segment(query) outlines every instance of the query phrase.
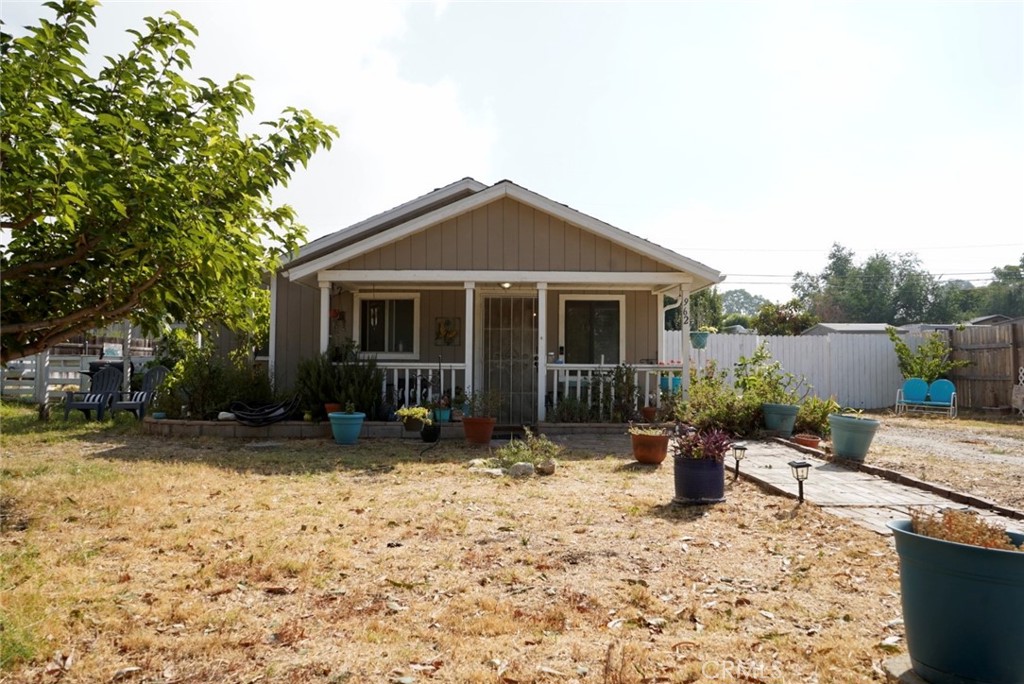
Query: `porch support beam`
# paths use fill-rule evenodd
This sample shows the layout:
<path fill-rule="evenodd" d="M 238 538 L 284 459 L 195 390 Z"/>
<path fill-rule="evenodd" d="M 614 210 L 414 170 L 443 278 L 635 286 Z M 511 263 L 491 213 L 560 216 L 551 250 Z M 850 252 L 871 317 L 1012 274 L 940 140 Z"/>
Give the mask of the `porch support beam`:
<path fill-rule="evenodd" d="M 320 353 L 327 352 L 329 344 L 329 319 L 331 282 L 322 280 L 319 282 L 320 294 L 319 319 L 320 326 L 319 329 L 319 345 Z"/>
<path fill-rule="evenodd" d="M 272 386 L 276 387 L 276 379 L 275 370 L 276 366 L 277 330 L 278 283 L 279 274 L 272 272 L 270 284 L 270 305 L 271 311 L 270 320 L 269 343 L 268 353 L 269 357 L 268 366 L 268 371 Z"/>
<path fill-rule="evenodd" d="M 691 310 L 691 290 L 687 287 L 680 287 L 678 300 L 681 302 L 681 336 L 680 347 L 683 351 L 682 355 L 683 359 L 683 375 L 682 384 L 684 396 L 689 397 L 690 370 L 690 339 L 689 334 L 692 317 Z"/>
<path fill-rule="evenodd" d="M 474 391 L 474 342 L 475 323 L 474 319 L 475 305 L 475 294 L 476 282 L 468 281 L 464 283 L 465 292 L 464 336 L 465 392 Z"/>
<path fill-rule="evenodd" d="M 502 271 L 388 270 L 321 270 L 317 275 L 319 282 L 382 283 L 408 282 L 412 283 L 463 282 L 475 284 L 479 282 L 496 284 L 500 283 L 525 284 L 543 283 L 563 285 L 600 285 L 606 288 L 613 288 L 619 285 L 631 285 L 654 289 L 666 286 L 675 287 L 692 284 L 693 279 L 690 274 L 679 272 L 641 272 L 539 271 Z"/>
<path fill-rule="evenodd" d="M 537 422 L 546 422 L 546 403 L 547 353 L 546 341 L 547 321 L 547 283 L 538 283 L 537 284 L 537 370 L 538 374 L 537 381 Z"/>

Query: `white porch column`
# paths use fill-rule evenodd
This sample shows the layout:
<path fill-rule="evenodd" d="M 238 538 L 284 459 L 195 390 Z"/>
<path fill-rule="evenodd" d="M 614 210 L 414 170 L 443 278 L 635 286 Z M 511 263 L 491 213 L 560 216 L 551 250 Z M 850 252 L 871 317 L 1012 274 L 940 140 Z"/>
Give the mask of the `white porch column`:
<path fill-rule="evenodd" d="M 666 331 L 665 326 L 665 322 L 666 308 L 664 303 L 665 299 L 664 293 L 652 293 L 656 300 L 656 309 L 658 318 L 655 324 L 657 339 L 657 362 L 665 361 L 665 348 L 664 340 Z"/>
<path fill-rule="evenodd" d="M 547 283 L 537 283 L 538 298 L 537 307 L 537 356 L 538 360 L 537 367 L 538 371 L 537 386 L 537 422 L 546 422 L 546 384 L 547 366 L 546 357 L 547 303 Z"/>
<path fill-rule="evenodd" d="M 330 293 L 331 283 L 326 281 L 319 281 L 320 293 L 320 302 L 319 313 L 320 327 L 319 348 L 321 353 L 327 352 L 329 345 L 329 331 Z"/>
<path fill-rule="evenodd" d="M 475 390 L 473 382 L 474 356 L 474 338 L 475 324 L 474 320 L 475 304 L 475 282 L 464 282 L 465 291 L 464 338 L 465 387 L 463 391 L 468 392 Z"/>
<path fill-rule="evenodd" d="M 681 287 L 679 293 L 681 305 L 681 336 L 680 347 L 682 351 L 683 369 L 682 388 L 683 386 L 684 396 L 689 397 L 690 369 L 690 348 L 689 339 L 690 325 L 692 317 L 691 313 L 690 304 L 691 294 L 689 289 L 685 287 Z"/>
<path fill-rule="evenodd" d="M 50 360 L 50 354 L 49 350 L 45 350 L 36 354 L 35 361 L 34 396 L 35 400 L 41 406 L 48 404 L 49 392 Z"/>

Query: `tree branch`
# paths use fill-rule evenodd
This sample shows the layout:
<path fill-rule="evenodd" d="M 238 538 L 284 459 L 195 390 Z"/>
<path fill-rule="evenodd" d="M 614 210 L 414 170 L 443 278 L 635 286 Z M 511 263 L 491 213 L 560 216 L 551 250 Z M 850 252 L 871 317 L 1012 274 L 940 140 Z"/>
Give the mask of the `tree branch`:
<path fill-rule="evenodd" d="M 74 253 L 56 260 L 31 262 L 10 267 L 0 273 L 0 282 L 8 282 L 21 279 L 33 275 L 38 275 L 38 272 L 67 266 L 82 260 L 99 242 L 101 238 L 97 237 L 90 241 L 81 236 L 79 240 Z"/>

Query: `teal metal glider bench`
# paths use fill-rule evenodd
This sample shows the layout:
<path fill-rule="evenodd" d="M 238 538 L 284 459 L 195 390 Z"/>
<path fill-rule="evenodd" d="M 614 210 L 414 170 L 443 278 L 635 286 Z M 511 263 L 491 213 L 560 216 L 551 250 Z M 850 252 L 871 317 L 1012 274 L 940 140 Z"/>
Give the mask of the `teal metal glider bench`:
<path fill-rule="evenodd" d="M 944 413 L 951 418 L 956 417 L 957 413 L 956 393 L 954 384 L 950 381 L 945 379 L 937 379 L 930 384 L 920 378 L 908 378 L 897 392 L 895 409 L 897 414 L 913 411 L 936 413 Z"/>

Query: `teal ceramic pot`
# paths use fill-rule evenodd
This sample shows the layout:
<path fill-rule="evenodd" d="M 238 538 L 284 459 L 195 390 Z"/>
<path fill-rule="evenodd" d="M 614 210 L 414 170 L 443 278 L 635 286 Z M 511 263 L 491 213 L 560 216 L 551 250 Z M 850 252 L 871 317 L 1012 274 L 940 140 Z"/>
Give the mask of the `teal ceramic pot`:
<path fill-rule="evenodd" d="M 691 346 L 697 349 L 701 349 L 705 348 L 708 339 L 709 333 L 705 332 L 690 332 L 690 338 Z"/>
<path fill-rule="evenodd" d="M 766 403 L 762 405 L 762 412 L 766 429 L 780 436 L 785 437 L 791 436 L 794 428 L 796 418 L 799 411 L 799 406 L 791 404 L 782 404 Z"/>
<path fill-rule="evenodd" d="M 433 408 L 433 421 L 439 423 L 446 423 L 450 422 L 452 410 L 451 408 Z"/>
<path fill-rule="evenodd" d="M 908 650 L 914 672 L 932 684 L 1018 684 L 1024 680 L 1024 661 L 1021 656 L 1021 647 L 1024 642 L 1024 552 L 983 548 L 936 539 L 913 533 L 911 520 L 898 520 L 887 523 L 893 533 L 900 564 L 901 597 Z M 1024 534 L 1009 533 L 1014 544 L 1024 543 Z"/>
<path fill-rule="evenodd" d="M 830 414 L 828 418 L 831 431 L 832 452 L 835 457 L 861 462 L 864 460 L 874 436 L 880 425 L 880 421 L 873 419 L 860 418 L 839 414 Z"/>
<path fill-rule="evenodd" d="M 333 412 L 328 414 L 334 439 L 336 443 L 346 445 L 356 444 L 365 418 L 365 413 L 353 412 L 355 413 Z"/>
<path fill-rule="evenodd" d="M 679 393 L 681 391 L 682 379 L 681 377 L 674 376 L 670 377 L 666 375 L 661 375 L 659 382 L 660 389 L 665 392 Z"/>

